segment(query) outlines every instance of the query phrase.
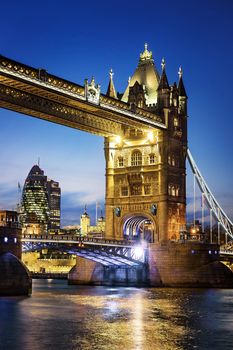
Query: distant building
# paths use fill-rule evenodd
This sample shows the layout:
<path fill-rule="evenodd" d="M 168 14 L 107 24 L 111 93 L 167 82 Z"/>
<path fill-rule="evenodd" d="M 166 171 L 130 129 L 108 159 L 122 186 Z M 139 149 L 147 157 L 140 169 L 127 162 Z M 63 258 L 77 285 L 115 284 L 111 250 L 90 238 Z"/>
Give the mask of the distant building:
<path fill-rule="evenodd" d="M 50 231 L 58 232 L 60 228 L 60 200 L 61 192 L 59 187 L 59 183 L 49 179 L 44 175 L 44 171 L 37 165 L 34 165 L 30 171 L 25 181 L 22 196 L 21 217 L 23 233 L 38 234 Z"/>
<path fill-rule="evenodd" d="M 50 212 L 50 229 L 56 231 L 60 229 L 60 203 L 61 191 L 59 185 L 59 183 L 50 179 L 47 180 L 48 201 Z"/>
<path fill-rule="evenodd" d="M 97 219 L 96 225 L 91 225 L 91 220 L 89 214 L 87 213 L 87 209 L 85 205 L 84 213 L 81 215 L 80 220 L 80 225 L 69 225 L 62 228 L 63 233 L 72 234 L 81 234 L 82 236 L 91 235 L 97 235 L 97 234 L 102 236 L 105 231 L 105 219 L 102 214 L 102 210 L 101 212 L 101 216 Z"/>
<path fill-rule="evenodd" d="M 15 211 L 4 210 L 0 210 L 0 254 L 9 252 L 13 254 L 19 258 L 20 260 L 21 256 L 21 235 L 22 231 L 20 227 L 20 225 L 18 221 L 18 213 Z"/>
<path fill-rule="evenodd" d="M 18 227 L 18 213 L 15 211 L 4 210 L 0 210 L 0 227 Z"/>
<path fill-rule="evenodd" d="M 86 207 L 85 205 L 85 209 L 84 212 L 81 216 L 80 221 L 81 230 L 81 234 L 84 235 L 88 234 L 90 226 L 90 217 L 87 212 Z"/>
<path fill-rule="evenodd" d="M 97 233 L 101 233 L 101 234 L 105 232 L 105 220 L 103 216 L 101 211 L 101 216 L 98 218 L 95 226 L 91 226 L 90 221 L 90 217 L 87 212 L 86 205 L 85 208 L 84 212 L 81 216 L 80 220 L 81 234 L 84 235 Z"/>

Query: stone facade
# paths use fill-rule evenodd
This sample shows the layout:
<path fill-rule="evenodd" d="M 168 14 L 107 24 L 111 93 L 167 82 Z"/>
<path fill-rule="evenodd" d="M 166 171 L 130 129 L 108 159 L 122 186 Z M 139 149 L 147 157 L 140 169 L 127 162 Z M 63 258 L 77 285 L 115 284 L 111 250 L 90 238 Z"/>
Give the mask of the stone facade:
<path fill-rule="evenodd" d="M 156 242 L 179 238 L 180 230 L 185 227 L 186 203 L 186 169 L 185 165 L 187 146 L 187 98 L 181 74 L 177 85 L 169 86 L 166 75 L 164 60 L 161 77 L 158 73 L 154 65 L 151 52 L 146 49 L 140 57 L 139 64 L 129 84 L 123 97 L 126 102 L 127 97 L 133 111 L 137 107 L 142 107 L 165 119 L 167 128 L 149 128 L 137 129 L 130 127 L 122 127 L 121 136 L 105 137 L 106 179 L 106 237 L 118 239 L 123 239 L 123 228 L 126 221 L 130 217 L 144 217 L 144 221 L 150 220 L 152 229 L 152 238 L 149 242 Z M 153 105 L 146 103 L 154 99 Z"/>

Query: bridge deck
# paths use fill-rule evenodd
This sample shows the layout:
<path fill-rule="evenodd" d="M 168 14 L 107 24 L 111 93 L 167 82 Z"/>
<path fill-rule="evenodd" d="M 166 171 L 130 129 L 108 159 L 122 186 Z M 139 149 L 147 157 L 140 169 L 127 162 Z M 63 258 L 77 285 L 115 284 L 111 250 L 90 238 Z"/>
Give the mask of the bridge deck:
<path fill-rule="evenodd" d="M 118 247 L 127 248 L 131 248 L 137 245 L 137 243 L 124 240 L 112 240 L 95 238 L 83 237 L 75 235 L 39 235 L 25 234 L 23 235 L 22 236 L 22 242 L 39 242 L 50 243 L 71 244 L 82 244 L 96 246 Z"/>

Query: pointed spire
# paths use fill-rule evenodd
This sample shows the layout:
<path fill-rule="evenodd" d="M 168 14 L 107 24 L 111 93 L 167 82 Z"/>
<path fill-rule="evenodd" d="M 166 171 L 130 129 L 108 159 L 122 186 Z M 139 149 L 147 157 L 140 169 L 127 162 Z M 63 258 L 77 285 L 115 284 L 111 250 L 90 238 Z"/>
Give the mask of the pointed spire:
<path fill-rule="evenodd" d="M 184 85 L 182 76 L 183 74 L 182 68 L 180 65 L 178 73 L 179 76 L 178 89 L 179 96 L 187 97 L 186 91 Z"/>
<path fill-rule="evenodd" d="M 114 74 L 112 69 L 111 68 L 109 74 L 110 78 L 109 83 L 106 95 L 113 98 L 117 99 L 117 95 L 114 85 L 113 80 L 113 76 Z"/>
<path fill-rule="evenodd" d="M 170 88 L 167 77 L 165 69 L 165 60 L 163 57 L 161 64 L 162 68 L 162 72 L 159 83 L 158 90 L 167 89 L 171 90 L 170 89 Z"/>

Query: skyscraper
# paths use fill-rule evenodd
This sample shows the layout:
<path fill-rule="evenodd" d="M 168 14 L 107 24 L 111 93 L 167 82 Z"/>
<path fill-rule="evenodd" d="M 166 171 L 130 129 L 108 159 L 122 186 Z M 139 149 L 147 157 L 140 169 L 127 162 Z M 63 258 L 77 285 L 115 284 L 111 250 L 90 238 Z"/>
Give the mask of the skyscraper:
<path fill-rule="evenodd" d="M 48 179 L 44 172 L 38 165 L 34 165 L 30 171 L 25 181 L 22 196 L 22 216 L 23 232 L 28 233 L 43 233 L 49 230 L 54 231 L 58 231 L 60 227 L 60 192 L 59 183 L 52 180 Z"/>
<path fill-rule="evenodd" d="M 61 191 L 59 185 L 59 183 L 50 179 L 47 179 L 48 202 L 50 211 L 50 229 L 56 231 L 60 229 L 60 201 Z"/>

